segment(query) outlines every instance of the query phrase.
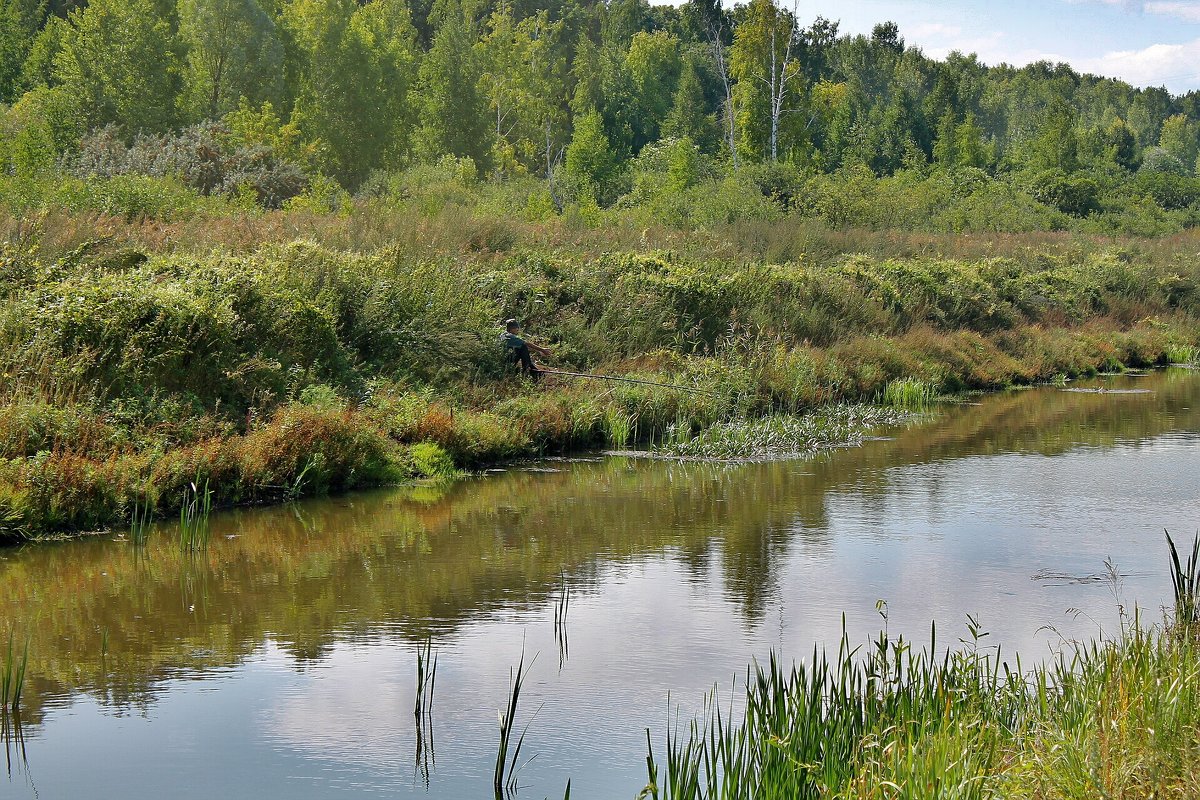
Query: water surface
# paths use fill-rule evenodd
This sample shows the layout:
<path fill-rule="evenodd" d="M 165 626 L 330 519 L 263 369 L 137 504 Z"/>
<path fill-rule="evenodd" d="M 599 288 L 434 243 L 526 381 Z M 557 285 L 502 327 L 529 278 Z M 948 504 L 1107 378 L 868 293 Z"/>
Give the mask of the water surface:
<path fill-rule="evenodd" d="M 320 798 L 361 796 L 471 798 L 489 796 L 496 743 L 496 709 L 505 703 L 510 667 L 536 656 L 518 717 L 529 726 L 518 798 L 558 797 L 570 777 L 573 798 L 633 798 L 644 785 L 645 728 L 661 737 L 671 702 L 692 713 L 715 684 L 725 694 L 750 660 L 777 651 L 790 660 L 847 634 L 858 643 L 884 625 L 876 601 L 886 600 L 889 630 L 926 643 L 936 619 L 938 642 L 957 642 L 969 612 L 990 632 L 984 643 L 1037 660 L 1072 639 L 1117 631 L 1120 605 L 1156 617 L 1169 594 L 1163 528 L 1189 538 L 1200 525 L 1200 373 L 1178 370 L 1146 376 L 1103 379 L 1082 386 L 1147 392 L 1070 392 L 1049 388 L 987 396 L 861 446 L 805 461 L 741 465 L 679 464 L 617 458 L 548 462 L 491 474 L 444 489 L 391 490 L 218 516 L 208 553 L 188 558 L 164 529 L 141 552 L 115 536 L 0 552 L 0 618 L 31 642 L 23 747 L 10 740 L 0 796 L 20 798 Z M 413 711 L 417 648 L 429 636 L 438 654 L 431 760 L 418 766 Z M 562 575 L 571 591 L 563 654 L 552 624 Z M 1123 578 L 1103 580 L 1107 558 Z"/>

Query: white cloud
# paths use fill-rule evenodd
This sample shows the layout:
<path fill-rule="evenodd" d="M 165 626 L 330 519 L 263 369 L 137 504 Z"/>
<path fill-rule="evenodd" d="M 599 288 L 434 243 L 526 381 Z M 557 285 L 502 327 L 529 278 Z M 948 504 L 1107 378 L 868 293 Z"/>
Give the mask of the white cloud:
<path fill-rule="evenodd" d="M 1142 49 L 1110 52 L 1096 58 L 1075 60 L 1076 67 L 1085 71 L 1102 75 L 1118 77 L 1135 85 L 1152 86 L 1166 86 L 1173 91 L 1183 91 L 1194 87 L 1200 75 L 1200 38 L 1183 44 L 1154 44 Z"/>
<path fill-rule="evenodd" d="M 1131 12 L 1170 17 L 1190 22 L 1200 22 L 1200 0 L 1066 0 L 1072 4 L 1097 3 L 1110 6 L 1119 6 Z"/>
<path fill-rule="evenodd" d="M 1189 2 L 1178 0 L 1162 1 L 1154 2 L 1145 2 L 1143 6 L 1146 13 L 1173 17 L 1190 22 L 1200 22 L 1200 2 Z"/>

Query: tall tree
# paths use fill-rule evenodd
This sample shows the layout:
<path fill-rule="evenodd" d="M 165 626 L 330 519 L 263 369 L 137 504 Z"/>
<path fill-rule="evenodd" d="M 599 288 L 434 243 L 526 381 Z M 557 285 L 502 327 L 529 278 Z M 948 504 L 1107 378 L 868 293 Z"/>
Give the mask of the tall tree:
<path fill-rule="evenodd" d="M 304 72 L 294 118 L 307 137 L 323 144 L 326 168 L 347 184 L 358 184 L 372 169 L 398 167 L 409 150 L 413 119 L 407 97 L 415 79 L 418 55 L 415 34 L 405 0 L 379 0 L 360 7 L 355 0 L 294 0 L 286 9 L 285 20 L 304 54 Z"/>
<path fill-rule="evenodd" d="M 1190 170 L 1194 165 L 1197 159 L 1198 149 L 1198 135 L 1197 124 L 1181 114 L 1170 116 L 1163 124 L 1158 145 L 1170 155 L 1178 160 Z"/>
<path fill-rule="evenodd" d="M 607 192 L 617 165 L 615 155 L 605 134 L 601 115 L 596 110 L 590 110 L 576 117 L 573 135 L 566 152 L 565 171 L 578 193 L 598 202 L 607 202 Z"/>
<path fill-rule="evenodd" d="M 87 124 L 94 127 L 114 122 L 130 131 L 169 129 L 179 121 L 178 98 L 182 83 L 180 45 L 168 19 L 161 14 L 153 0 L 93 0 L 85 8 L 71 11 L 61 48 L 55 59 L 55 76 L 78 105 Z"/>
<path fill-rule="evenodd" d="M 38 30 L 45 17 L 46 7 L 45 0 L 0 0 L 0 103 L 10 103 L 15 100 L 20 89 L 22 68 Z"/>
<path fill-rule="evenodd" d="M 420 124 L 416 144 L 417 155 L 426 159 L 435 159 L 446 154 L 471 158 L 480 166 L 488 165 L 492 138 L 487 102 L 479 90 L 481 72 L 477 53 L 474 48 L 475 33 L 460 5 L 450 3 L 442 14 L 433 36 L 432 46 L 421 64 L 417 89 L 412 101 L 419 109 Z"/>
<path fill-rule="evenodd" d="M 637 152 L 646 144 L 660 138 L 662 125 L 672 108 L 681 68 L 681 61 L 678 38 L 664 31 L 655 31 L 654 33 L 638 32 L 632 38 L 625 60 L 625 66 L 631 80 L 636 105 L 634 117 L 635 131 L 633 151 Z"/>
<path fill-rule="evenodd" d="M 794 14 L 778 7 L 773 0 L 752 0 L 735 32 L 731 56 L 731 72 L 737 80 L 741 109 L 746 118 L 742 126 L 749 152 L 756 153 L 765 151 L 773 162 L 778 159 L 782 115 L 799 96 L 803 70 L 799 60 L 798 33 Z"/>
<path fill-rule="evenodd" d="M 255 103 L 277 99 L 283 64 L 283 49 L 273 20 L 255 0 L 179 0 L 180 35 L 187 47 L 186 81 L 189 105 L 193 115 L 216 118 L 237 107 L 240 97 Z"/>
<path fill-rule="evenodd" d="M 686 138 L 692 141 L 703 151 L 711 151 L 717 142 L 718 134 L 716 119 L 710 111 L 698 69 L 694 60 L 688 57 L 685 61 L 675 94 L 671 111 L 662 127 L 663 136 L 681 139 Z"/>

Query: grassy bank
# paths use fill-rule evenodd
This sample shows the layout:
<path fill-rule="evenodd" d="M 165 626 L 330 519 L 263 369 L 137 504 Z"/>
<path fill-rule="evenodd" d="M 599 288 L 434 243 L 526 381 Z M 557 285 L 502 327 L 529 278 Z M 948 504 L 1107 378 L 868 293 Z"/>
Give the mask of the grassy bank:
<path fill-rule="evenodd" d="M 217 506 L 265 502 L 453 472 L 535 454 L 669 440 L 679 449 L 714 425 L 780 413 L 798 414 L 835 403 L 880 401 L 905 408 L 937 393 L 998 387 L 1195 358 L 1200 273 L 1179 249 L 1133 251 L 1100 243 L 1005 258 L 890 257 L 846 254 L 773 261 L 643 250 L 610 253 L 561 239 L 540 246 L 434 254 L 419 242 L 360 252 L 301 242 L 209 251 L 132 248 L 124 237 L 89 240 L 65 250 L 61 238 L 25 230 L 0 251 L 0 540 L 126 525 L 136 506 L 173 514 L 191 484 L 209 484 Z M 504 373 L 495 341 L 498 319 L 521 316 L 532 334 L 554 347 L 556 366 L 619 373 L 706 392 L 557 380 L 535 387 Z"/>

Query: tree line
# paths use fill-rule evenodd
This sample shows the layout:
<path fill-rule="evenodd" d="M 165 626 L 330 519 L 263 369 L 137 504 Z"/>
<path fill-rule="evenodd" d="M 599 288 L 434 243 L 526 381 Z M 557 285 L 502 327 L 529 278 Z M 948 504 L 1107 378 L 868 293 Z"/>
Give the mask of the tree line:
<path fill-rule="evenodd" d="M 375 174 L 453 156 L 494 177 L 535 176 L 560 189 L 607 204 L 629 189 L 629 164 L 667 142 L 672 163 L 704 158 L 733 171 L 750 164 L 782 165 L 815 174 L 863 167 L 882 177 L 913 168 L 977 169 L 992 174 L 1037 173 L 1060 208 L 1089 192 L 1077 176 L 1142 172 L 1194 176 L 1200 148 L 1200 93 L 1173 96 L 1163 88 L 1140 88 L 1052 63 L 988 66 L 961 52 L 938 61 L 907 45 L 895 23 L 880 23 L 870 35 L 844 35 L 830 18 L 803 19 L 775 0 L 755 0 L 726 9 L 715 0 L 691 0 L 679 6 L 652 6 L 642 0 L 0 0 L 0 165 L 9 175 L 56 166 L 99 129 L 126 141 L 215 121 L 240 142 L 354 190 Z"/>

